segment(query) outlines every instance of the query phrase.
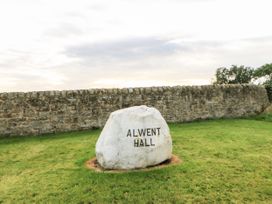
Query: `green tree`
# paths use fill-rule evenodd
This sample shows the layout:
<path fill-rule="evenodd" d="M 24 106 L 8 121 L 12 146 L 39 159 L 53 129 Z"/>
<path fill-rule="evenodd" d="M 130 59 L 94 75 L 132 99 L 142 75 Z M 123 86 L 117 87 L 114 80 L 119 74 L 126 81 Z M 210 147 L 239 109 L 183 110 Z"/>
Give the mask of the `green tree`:
<path fill-rule="evenodd" d="M 265 82 L 264 80 L 263 84 L 266 85 L 272 84 L 272 63 L 268 64 L 266 64 L 256 69 L 254 73 L 254 78 L 257 79 L 263 77 L 264 77 Z"/>
<path fill-rule="evenodd" d="M 263 78 L 264 80 L 262 84 L 264 85 L 267 91 L 270 102 L 272 102 L 272 63 L 268 64 L 266 64 L 256 69 L 254 73 L 254 78 L 257 79 Z"/>
<path fill-rule="evenodd" d="M 254 76 L 254 69 L 250 67 L 246 67 L 242 65 L 241 66 L 233 65 L 229 68 L 223 67 L 217 69 L 216 72 L 216 80 L 214 84 L 239 84 L 250 83 Z"/>

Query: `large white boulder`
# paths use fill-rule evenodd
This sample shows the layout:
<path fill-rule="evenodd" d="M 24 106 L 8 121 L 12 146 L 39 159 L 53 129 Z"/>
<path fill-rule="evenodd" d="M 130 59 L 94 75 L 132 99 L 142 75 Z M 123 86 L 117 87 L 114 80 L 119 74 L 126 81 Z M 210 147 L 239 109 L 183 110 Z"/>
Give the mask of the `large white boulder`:
<path fill-rule="evenodd" d="M 106 169 L 129 169 L 142 168 L 158 164 L 166 160 L 171 158 L 172 152 L 172 142 L 168 126 L 165 120 L 157 109 L 145 106 L 137 106 L 115 111 L 110 116 L 104 127 L 96 144 L 96 156 L 99 164 Z"/>

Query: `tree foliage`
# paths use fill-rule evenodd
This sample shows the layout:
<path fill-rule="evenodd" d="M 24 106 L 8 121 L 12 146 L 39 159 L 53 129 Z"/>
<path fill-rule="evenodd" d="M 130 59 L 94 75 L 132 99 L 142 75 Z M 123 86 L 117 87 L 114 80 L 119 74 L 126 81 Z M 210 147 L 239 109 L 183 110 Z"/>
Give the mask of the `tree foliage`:
<path fill-rule="evenodd" d="M 268 64 L 266 64 L 258 68 L 254 69 L 250 67 L 246 67 L 242 65 L 241 66 L 233 65 L 229 68 L 223 67 L 217 69 L 216 72 L 215 77 L 216 75 L 216 80 L 213 84 L 240 84 L 249 83 L 255 80 L 255 82 L 260 79 L 261 83 L 260 84 L 265 86 L 266 89 L 268 94 L 269 99 L 272 103 L 272 63 Z"/>
<path fill-rule="evenodd" d="M 265 77 L 266 81 L 265 79 L 264 85 L 268 84 L 266 85 L 272 84 L 272 63 L 270 64 L 266 64 L 260 67 L 255 70 L 254 77 L 257 78 Z"/>
<path fill-rule="evenodd" d="M 268 64 L 266 64 L 256 69 L 254 75 L 255 79 L 258 78 L 256 79 L 260 78 L 264 78 L 266 80 L 263 83 L 263 84 L 265 87 L 267 91 L 270 102 L 272 102 L 272 63 Z"/>
<path fill-rule="evenodd" d="M 233 65 L 229 68 L 223 67 L 217 69 L 216 72 L 216 79 L 215 84 L 242 84 L 251 82 L 251 81 L 254 76 L 254 69 L 250 67 L 246 67 L 242 65 L 241 66 Z"/>

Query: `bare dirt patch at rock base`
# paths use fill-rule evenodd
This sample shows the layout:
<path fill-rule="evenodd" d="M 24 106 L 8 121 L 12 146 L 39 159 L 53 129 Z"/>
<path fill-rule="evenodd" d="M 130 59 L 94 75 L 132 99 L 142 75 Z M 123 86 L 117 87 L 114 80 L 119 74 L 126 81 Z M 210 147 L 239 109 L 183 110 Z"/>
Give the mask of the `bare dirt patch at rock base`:
<path fill-rule="evenodd" d="M 153 166 L 145 167 L 147 168 L 133 169 L 126 170 L 120 169 L 105 169 L 99 165 L 98 161 L 97 161 L 96 157 L 93 158 L 89 160 L 85 163 L 87 168 L 93 170 L 97 172 L 110 173 L 118 173 L 127 172 L 144 171 L 151 171 L 149 170 L 164 168 L 169 166 L 176 165 L 182 162 L 182 161 L 178 156 L 174 155 L 171 155 L 173 156 L 169 159 L 159 164 Z"/>

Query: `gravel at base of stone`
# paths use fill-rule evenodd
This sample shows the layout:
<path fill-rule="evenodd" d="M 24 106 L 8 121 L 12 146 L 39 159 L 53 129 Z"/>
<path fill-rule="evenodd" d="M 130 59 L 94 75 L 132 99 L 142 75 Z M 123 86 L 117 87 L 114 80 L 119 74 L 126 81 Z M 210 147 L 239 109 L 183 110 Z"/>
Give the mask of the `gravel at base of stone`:
<path fill-rule="evenodd" d="M 172 157 L 170 159 L 166 160 L 165 161 L 153 166 L 149 166 L 145 168 L 132 169 L 128 170 L 124 169 L 119 170 L 113 169 L 105 169 L 102 167 L 100 165 L 95 157 L 87 161 L 86 162 L 85 164 L 87 168 L 93 170 L 97 172 L 110 173 L 118 173 L 127 172 L 144 171 L 150 171 L 156 169 L 158 169 L 174 165 L 178 165 L 178 164 L 182 163 L 182 161 L 178 156 L 174 155 L 172 155 Z"/>

